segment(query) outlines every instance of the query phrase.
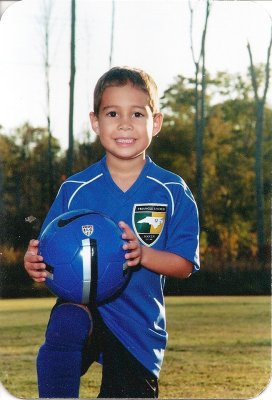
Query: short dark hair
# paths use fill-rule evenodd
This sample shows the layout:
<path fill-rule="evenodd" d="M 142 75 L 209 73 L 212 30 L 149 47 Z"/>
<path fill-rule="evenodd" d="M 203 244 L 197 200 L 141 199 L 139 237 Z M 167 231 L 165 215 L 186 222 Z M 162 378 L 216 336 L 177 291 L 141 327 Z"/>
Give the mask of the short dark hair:
<path fill-rule="evenodd" d="M 126 67 L 113 67 L 108 71 L 101 76 L 97 82 L 94 91 L 94 113 L 98 116 L 102 96 L 104 91 L 107 87 L 116 86 L 124 86 L 129 83 L 143 91 L 149 96 L 149 104 L 153 115 L 159 111 L 158 100 L 158 91 L 157 86 L 155 82 L 152 77 L 142 70 L 134 68 Z"/>

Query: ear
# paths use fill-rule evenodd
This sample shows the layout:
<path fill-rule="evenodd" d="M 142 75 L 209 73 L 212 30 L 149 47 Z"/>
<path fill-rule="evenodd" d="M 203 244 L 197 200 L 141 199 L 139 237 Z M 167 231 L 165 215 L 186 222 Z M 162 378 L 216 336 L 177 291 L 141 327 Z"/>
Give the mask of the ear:
<path fill-rule="evenodd" d="M 162 126 L 163 120 L 163 114 L 161 113 L 156 113 L 153 118 L 153 131 L 152 135 L 155 136 L 160 132 Z"/>
<path fill-rule="evenodd" d="M 89 115 L 90 120 L 93 131 L 98 135 L 100 134 L 99 125 L 99 123 L 98 118 L 94 112 L 90 112 Z"/>

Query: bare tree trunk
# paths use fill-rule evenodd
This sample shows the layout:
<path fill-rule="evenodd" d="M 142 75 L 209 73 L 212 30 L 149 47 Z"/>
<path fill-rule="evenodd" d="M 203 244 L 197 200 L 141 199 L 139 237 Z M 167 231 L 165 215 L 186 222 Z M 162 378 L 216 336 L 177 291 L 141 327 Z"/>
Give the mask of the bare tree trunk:
<path fill-rule="evenodd" d="M 49 23 L 51 14 L 52 6 L 52 1 L 48 0 L 47 7 L 45 5 L 45 18 L 44 29 L 45 27 L 44 42 L 45 49 L 44 58 L 45 77 L 46 93 L 46 114 L 48 137 L 47 157 L 48 159 L 48 174 L 47 172 L 48 180 L 48 201 L 50 205 L 53 201 L 54 195 L 53 184 L 54 180 L 53 171 L 53 164 L 52 141 L 51 121 L 50 110 L 50 102 L 51 98 L 50 85 L 50 75 L 49 52 L 49 44 L 50 28 Z"/>
<path fill-rule="evenodd" d="M 191 49 L 193 59 L 195 66 L 195 124 L 196 146 L 196 189 L 197 201 L 199 212 L 200 227 L 203 228 L 204 218 L 203 191 L 203 142 L 205 126 L 205 105 L 206 83 L 205 53 L 205 45 L 209 14 L 210 14 L 210 0 L 206 0 L 206 9 L 205 22 L 202 34 L 201 47 L 198 60 L 196 60 L 194 49 L 192 32 L 193 26 L 193 9 L 189 0 L 189 3 L 191 19 L 190 27 Z M 201 69 L 201 75 L 199 78 L 200 71 Z"/>
<path fill-rule="evenodd" d="M 269 87 L 270 73 L 270 59 L 272 44 L 272 26 L 271 28 L 271 35 L 267 53 L 267 59 L 265 69 L 265 82 L 263 95 L 260 99 L 258 92 L 259 89 L 256 74 L 256 70 L 254 66 L 250 43 L 247 44 L 247 48 L 249 53 L 251 79 L 254 93 L 256 112 L 256 116 L 255 133 L 256 137 L 255 158 L 255 181 L 256 203 L 256 217 L 258 252 L 259 260 L 264 263 L 265 259 L 265 242 L 264 219 L 264 202 L 263 167 L 263 141 L 264 119 L 264 114 L 267 92 Z"/>
<path fill-rule="evenodd" d="M 3 184 L 4 180 L 3 167 L 3 163 L 1 157 L 1 153 L 0 156 L 0 216 L 3 210 Z M 0 20 L 4 11 L 2 8 L 2 5 L 0 0 Z"/>
<path fill-rule="evenodd" d="M 69 110 L 69 144 L 67 158 L 67 175 L 70 176 L 73 171 L 73 164 L 74 142 L 73 126 L 74 108 L 74 94 L 75 74 L 76 70 L 75 63 L 75 38 L 76 16 L 76 9 L 75 0 L 71 0 L 71 31 L 70 54 L 70 87 Z"/>
<path fill-rule="evenodd" d="M 113 67 L 112 66 L 113 51 L 114 45 L 114 35 L 115 17 L 115 0 L 112 0 L 112 12 L 111 29 L 111 40 L 110 49 L 109 64 L 109 68 Z"/>
<path fill-rule="evenodd" d="M 3 191 L 4 181 L 4 171 L 2 157 L 0 153 L 0 214 L 1 216 L 4 210 L 4 202 L 3 197 L 4 189 Z"/>

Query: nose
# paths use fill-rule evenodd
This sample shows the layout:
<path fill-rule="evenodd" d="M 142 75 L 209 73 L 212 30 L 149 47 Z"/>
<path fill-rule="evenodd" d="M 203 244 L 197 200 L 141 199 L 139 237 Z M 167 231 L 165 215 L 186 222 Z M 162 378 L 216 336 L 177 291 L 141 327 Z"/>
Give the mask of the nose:
<path fill-rule="evenodd" d="M 120 120 L 118 128 L 120 130 L 126 131 L 128 130 L 132 130 L 132 124 L 130 118 L 126 116 L 123 116 Z"/>

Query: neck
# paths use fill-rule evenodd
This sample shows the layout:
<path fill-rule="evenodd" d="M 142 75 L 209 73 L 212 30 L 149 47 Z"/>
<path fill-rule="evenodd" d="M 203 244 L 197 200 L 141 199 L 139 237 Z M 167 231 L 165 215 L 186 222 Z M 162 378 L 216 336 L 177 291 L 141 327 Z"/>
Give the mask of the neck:
<path fill-rule="evenodd" d="M 142 170 L 145 164 L 146 160 L 146 156 L 144 154 L 140 157 L 136 157 L 132 159 L 118 159 L 107 155 L 106 158 L 107 166 L 111 174 L 114 173 L 122 174 L 126 175 L 138 173 Z"/>
<path fill-rule="evenodd" d="M 114 159 L 107 156 L 106 160 L 109 171 L 113 180 L 119 188 L 125 192 L 130 188 L 137 179 L 141 172 L 144 166 L 146 161 L 146 157 L 138 158 L 127 160 Z"/>

